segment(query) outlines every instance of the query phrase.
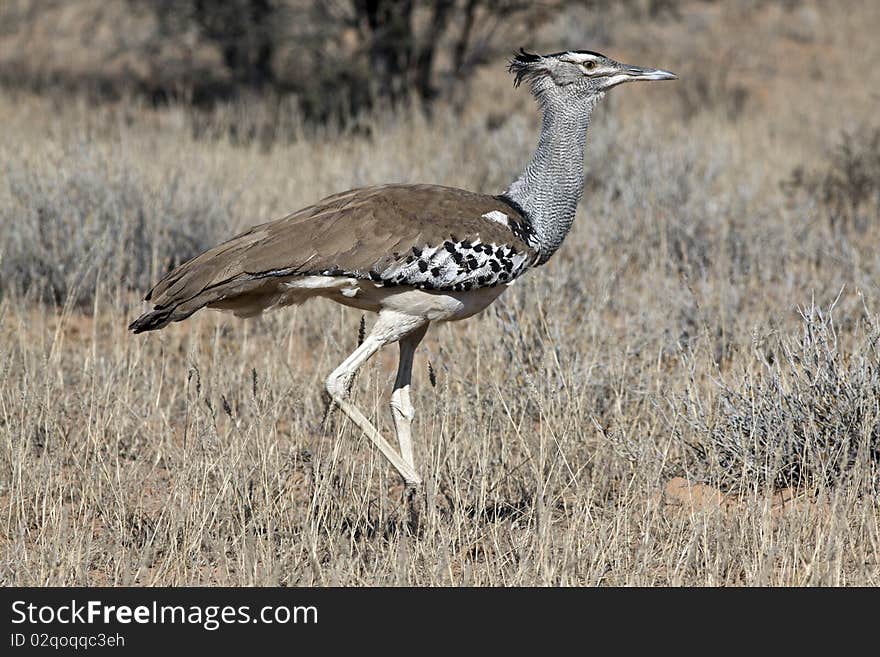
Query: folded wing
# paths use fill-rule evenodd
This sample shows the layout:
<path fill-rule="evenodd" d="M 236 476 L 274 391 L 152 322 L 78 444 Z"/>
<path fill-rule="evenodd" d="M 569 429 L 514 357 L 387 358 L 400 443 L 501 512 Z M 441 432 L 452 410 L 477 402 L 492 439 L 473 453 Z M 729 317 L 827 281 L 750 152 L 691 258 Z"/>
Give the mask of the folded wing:
<path fill-rule="evenodd" d="M 466 290 L 509 282 L 533 262 L 536 253 L 528 244 L 528 224 L 517 209 L 501 198 L 435 185 L 385 185 L 352 190 L 330 197 L 279 220 L 258 225 L 178 266 L 157 283 L 145 297 L 154 304 L 154 309 L 133 322 L 130 328 L 136 332 L 155 329 L 186 318 L 201 307 L 221 307 L 238 296 L 278 295 L 285 284 L 297 276 L 344 276 L 371 281 L 378 286 L 408 286 L 430 290 Z"/>

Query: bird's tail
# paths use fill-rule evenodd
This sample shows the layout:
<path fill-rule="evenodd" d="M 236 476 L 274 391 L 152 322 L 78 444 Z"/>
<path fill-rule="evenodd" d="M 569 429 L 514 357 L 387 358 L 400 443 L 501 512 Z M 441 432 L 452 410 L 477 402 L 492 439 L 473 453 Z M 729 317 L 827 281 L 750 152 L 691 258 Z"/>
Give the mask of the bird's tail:
<path fill-rule="evenodd" d="M 132 322 L 127 328 L 136 334 L 163 328 L 173 321 L 179 321 L 173 315 L 174 308 L 161 308 L 143 314 Z"/>
<path fill-rule="evenodd" d="M 235 316 L 244 318 L 256 316 L 271 307 L 303 302 L 303 298 L 296 297 L 282 298 L 286 290 L 280 288 L 283 278 L 277 277 L 244 274 L 234 279 L 203 290 L 191 297 L 185 294 L 165 295 L 162 304 L 143 314 L 131 323 L 128 328 L 136 334 L 163 328 L 173 322 L 178 322 L 186 319 L 202 308 L 207 307 L 213 309 L 232 312 Z"/>

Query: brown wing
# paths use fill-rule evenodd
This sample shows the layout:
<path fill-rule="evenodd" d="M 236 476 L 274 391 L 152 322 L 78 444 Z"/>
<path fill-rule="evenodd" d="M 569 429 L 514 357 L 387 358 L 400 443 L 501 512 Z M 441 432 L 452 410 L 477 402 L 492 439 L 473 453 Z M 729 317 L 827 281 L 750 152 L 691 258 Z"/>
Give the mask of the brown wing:
<path fill-rule="evenodd" d="M 135 332 L 154 329 L 184 318 L 204 306 L 237 296 L 274 292 L 283 280 L 300 275 L 344 275 L 371 279 L 379 284 L 408 285 L 431 289 L 467 289 L 511 279 L 532 262 L 534 252 L 523 239 L 527 224 L 519 212 L 501 199 L 453 188 L 431 185 L 386 185 L 357 189 L 335 195 L 281 219 L 258 225 L 175 268 L 150 290 L 146 297 L 156 307 L 130 325 Z M 468 248 L 468 253 L 452 253 L 463 244 Z"/>

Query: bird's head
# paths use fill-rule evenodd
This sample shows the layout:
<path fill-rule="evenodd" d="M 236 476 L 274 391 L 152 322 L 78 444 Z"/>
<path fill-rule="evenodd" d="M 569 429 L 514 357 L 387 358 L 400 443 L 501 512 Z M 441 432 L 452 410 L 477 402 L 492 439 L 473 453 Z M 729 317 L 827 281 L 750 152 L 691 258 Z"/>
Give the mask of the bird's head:
<path fill-rule="evenodd" d="M 677 77 L 669 71 L 623 64 L 596 52 L 583 50 L 561 52 L 547 55 L 537 55 L 522 50 L 510 60 L 509 71 L 515 74 L 515 86 L 525 81 L 529 83 L 534 94 L 542 101 L 600 97 L 606 91 L 622 83 L 643 80 L 673 80 Z"/>

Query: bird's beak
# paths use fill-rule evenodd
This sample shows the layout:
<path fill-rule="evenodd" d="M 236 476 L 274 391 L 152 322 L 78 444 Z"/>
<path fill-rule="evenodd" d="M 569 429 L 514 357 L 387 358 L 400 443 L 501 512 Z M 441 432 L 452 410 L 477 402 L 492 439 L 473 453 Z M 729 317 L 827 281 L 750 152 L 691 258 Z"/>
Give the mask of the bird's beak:
<path fill-rule="evenodd" d="M 602 89 L 606 90 L 625 82 L 645 80 L 649 81 L 668 80 L 674 80 L 678 77 L 671 72 L 659 69 L 648 68 L 626 65 L 621 65 L 618 73 L 608 77 Z"/>
<path fill-rule="evenodd" d="M 651 81 L 662 80 L 674 80 L 678 77 L 671 72 L 659 69 L 646 68 L 634 66 L 626 66 L 622 73 L 630 80 L 647 80 Z"/>

